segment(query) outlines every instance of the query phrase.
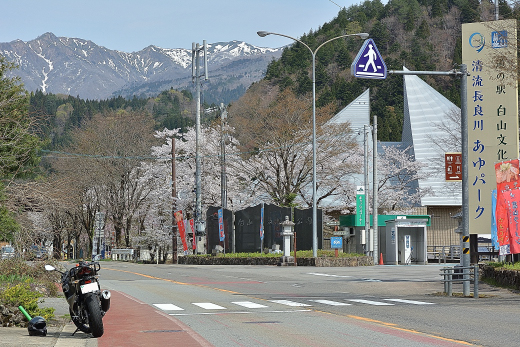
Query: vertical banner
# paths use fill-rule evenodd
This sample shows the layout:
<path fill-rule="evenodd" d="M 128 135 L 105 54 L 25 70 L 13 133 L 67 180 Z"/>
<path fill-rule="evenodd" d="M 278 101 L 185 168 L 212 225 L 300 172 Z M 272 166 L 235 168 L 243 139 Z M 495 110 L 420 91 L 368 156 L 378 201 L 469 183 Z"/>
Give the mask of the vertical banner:
<path fill-rule="evenodd" d="M 221 242 L 224 241 L 225 237 L 224 227 L 223 218 L 223 209 L 219 209 L 218 212 L 218 217 L 219 235 L 219 239 Z"/>
<path fill-rule="evenodd" d="M 263 224 L 264 216 L 264 207 L 263 203 L 261 208 L 260 225 L 260 240 L 263 241 L 264 237 L 264 222 Z"/>
<path fill-rule="evenodd" d="M 185 235 L 183 243 L 183 248 L 185 255 L 187 255 L 188 247 L 188 228 L 189 226 L 188 221 L 189 220 L 185 219 L 183 221 L 185 233 Z"/>
<path fill-rule="evenodd" d="M 364 186 L 357 186 L 356 193 L 356 215 L 355 226 L 365 226 L 365 195 Z"/>
<path fill-rule="evenodd" d="M 193 250 L 196 250 L 196 239 L 195 228 L 194 219 L 190 219 L 189 222 L 190 229 L 192 233 L 193 237 L 192 246 Z"/>
<path fill-rule="evenodd" d="M 468 140 L 469 230 L 470 234 L 490 234 L 492 208 L 491 193 L 494 188 L 495 163 L 518 158 L 519 141 L 518 130 L 517 54 L 517 42 L 516 19 L 476 23 L 467 23 L 462 25 L 462 59 L 468 70 L 467 106 L 468 122 Z"/>
<path fill-rule="evenodd" d="M 186 233 L 185 231 L 183 215 L 182 211 L 178 211 L 174 213 L 175 217 L 175 218 L 180 237 L 183 245 L 183 251 L 187 251 Z"/>

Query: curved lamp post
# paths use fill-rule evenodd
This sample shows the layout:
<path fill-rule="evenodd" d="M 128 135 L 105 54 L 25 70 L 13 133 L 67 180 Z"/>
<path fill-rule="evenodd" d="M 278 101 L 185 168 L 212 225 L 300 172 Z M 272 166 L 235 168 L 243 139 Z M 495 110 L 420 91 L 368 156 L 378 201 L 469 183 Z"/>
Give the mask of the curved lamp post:
<path fill-rule="evenodd" d="M 260 37 L 264 37 L 268 35 L 275 35 L 285 37 L 291 39 L 300 43 L 310 51 L 312 56 L 312 71 L 313 115 L 313 131 L 312 135 L 313 145 L 312 143 L 313 151 L 313 189 L 312 193 L 313 197 L 313 223 L 312 227 L 313 243 L 313 257 L 317 258 L 317 249 L 318 245 L 317 238 L 317 214 L 316 179 L 316 97 L 315 86 L 316 82 L 315 77 L 315 65 L 316 55 L 319 49 L 324 45 L 334 40 L 351 36 L 357 36 L 363 39 L 369 38 L 369 33 L 360 33 L 343 35 L 327 40 L 320 45 L 313 51 L 307 44 L 296 38 L 287 35 L 264 31 L 258 31 L 257 33 Z"/>

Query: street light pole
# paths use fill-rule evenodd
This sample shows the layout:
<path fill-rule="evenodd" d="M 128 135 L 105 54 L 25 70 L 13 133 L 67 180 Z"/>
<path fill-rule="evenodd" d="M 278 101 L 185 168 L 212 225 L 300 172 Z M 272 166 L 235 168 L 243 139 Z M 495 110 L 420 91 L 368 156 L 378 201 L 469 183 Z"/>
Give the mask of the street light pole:
<path fill-rule="evenodd" d="M 317 249 L 318 245 L 317 238 L 317 198 L 316 175 L 316 94 L 315 87 L 316 83 L 315 72 L 315 60 L 318 50 L 324 45 L 334 40 L 352 36 L 357 36 L 363 39 L 368 38 L 369 34 L 365 33 L 348 34 L 335 37 L 324 42 L 313 51 L 307 44 L 296 38 L 286 35 L 272 32 L 262 31 L 258 31 L 257 33 L 260 37 L 264 37 L 268 35 L 275 35 L 288 38 L 300 43 L 309 50 L 312 56 L 312 101 L 313 99 L 312 108 L 313 128 L 312 133 L 313 163 L 312 167 L 313 185 L 312 193 L 313 197 L 313 222 L 312 226 L 313 246 L 313 257 L 317 258 Z"/>
<path fill-rule="evenodd" d="M 201 185 L 201 172 L 200 149 L 201 117 L 200 113 L 201 109 L 201 94 L 200 77 L 204 76 L 204 80 L 208 80 L 207 57 L 208 57 L 206 40 L 203 40 L 203 44 L 202 48 L 198 43 L 192 43 L 192 80 L 196 85 L 196 163 L 195 182 L 196 192 L 195 215 L 195 227 L 197 236 L 201 236 L 205 235 L 205 229 L 202 217 Z M 200 53 L 202 50 L 204 54 L 204 73 L 202 76 L 199 71 L 200 67 L 199 65 Z M 200 253 L 198 248 L 197 246 L 197 252 Z"/>

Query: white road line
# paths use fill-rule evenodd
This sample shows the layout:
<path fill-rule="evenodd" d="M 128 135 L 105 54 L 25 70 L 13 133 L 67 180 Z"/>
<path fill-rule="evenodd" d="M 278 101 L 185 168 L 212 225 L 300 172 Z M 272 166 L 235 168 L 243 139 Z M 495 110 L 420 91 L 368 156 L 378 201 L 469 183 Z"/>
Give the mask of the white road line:
<path fill-rule="evenodd" d="M 173 316 L 188 316 L 207 315 L 223 315 L 242 314 L 251 314 L 254 312 L 242 312 L 238 311 L 232 312 L 227 311 L 225 312 L 208 312 L 188 313 L 171 313 L 168 315 Z"/>
<path fill-rule="evenodd" d="M 382 302 L 373 301 L 369 300 L 357 299 L 349 299 L 348 301 L 356 302 L 361 303 L 378 306 L 387 306 L 394 305 L 394 304 Z"/>
<path fill-rule="evenodd" d="M 321 276 L 328 277 L 345 278 L 350 278 L 353 276 L 343 275 L 326 274 L 322 273 L 307 273 L 310 275 Z"/>
<path fill-rule="evenodd" d="M 152 304 L 162 310 L 168 311 L 171 310 L 184 310 L 184 309 L 172 304 Z"/>
<path fill-rule="evenodd" d="M 202 303 L 192 303 L 192 304 L 200 307 L 204 309 L 211 310 L 219 310 L 226 309 L 226 308 L 212 303 L 204 302 Z"/>
<path fill-rule="evenodd" d="M 248 308 L 253 308 L 251 309 L 260 308 L 267 308 L 268 306 L 252 302 L 248 301 L 241 301 L 239 302 L 231 302 L 234 304 Z"/>
<path fill-rule="evenodd" d="M 258 311 L 254 312 L 250 311 L 246 312 L 235 311 L 235 312 L 230 311 L 222 312 L 210 312 L 188 313 L 171 313 L 168 315 L 173 316 L 186 316 L 207 315 L 222 315 L 243 314 L 250 314 L 254 313 L 258 314 L 263 313 L 291 313 L 308 312 L 312 312 L 312 310 L 308 309 L 302 309 L 298 310 L 296 309 L 294 310 L 289 310 L 281 311 L 283 310 L 263 311 Z"/>
<path fill-rule="evenodd" d="M 417 305 L 428 305 L 433 304 L 435 303 L 428 302 L 424 302 L 411 300 L 399 299 L 385 299 L 383 300 L 390 301 L 404 303 L 412 304 Z"/>
<path fill-rule="evenodd" d="M 295 307 L 303 307 L 312 306 L 312 305 L 301 303 L 296 302 L 287 300 L 270 300 L 271 302 L 280 304 Z"/>
<path fill-rule="evenodd" d="M 335 306 L 345 306 L 350 305 L 352 304 L 341 302 L 332 301 L 328 300 L 309 300 L 312 301 L 317 302 L 323 304 Z"/>

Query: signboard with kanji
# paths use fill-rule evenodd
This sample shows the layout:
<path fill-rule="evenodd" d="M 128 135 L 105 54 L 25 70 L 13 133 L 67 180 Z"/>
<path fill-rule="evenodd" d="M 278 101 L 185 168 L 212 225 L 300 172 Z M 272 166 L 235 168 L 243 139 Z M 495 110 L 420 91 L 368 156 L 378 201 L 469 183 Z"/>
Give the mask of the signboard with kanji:
<path fill-rule="evenodd" d="M 462 153 L 445 153 L 445 181 L 462 181 Z"/>
<path fill-rule="evenodd" d="M 519 141 L 518 130 L 517 49 L 517 26 L 516 19 L 477 23 L 467 23 L 462 25 L 462 62 L 467 65 L 468 74 L 467 103 L 468 158 L 469 214 L 469 233 L 474 234 L 490 234 L 492 207 L 492 190 L 496 188 L 495 171 L 495 163 L 518 158 Z"/>

